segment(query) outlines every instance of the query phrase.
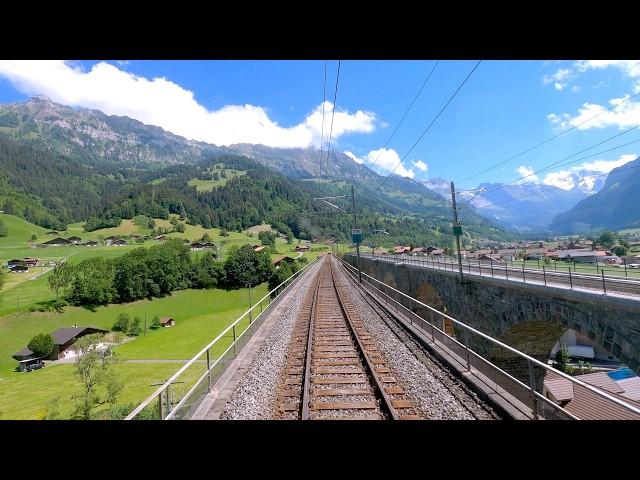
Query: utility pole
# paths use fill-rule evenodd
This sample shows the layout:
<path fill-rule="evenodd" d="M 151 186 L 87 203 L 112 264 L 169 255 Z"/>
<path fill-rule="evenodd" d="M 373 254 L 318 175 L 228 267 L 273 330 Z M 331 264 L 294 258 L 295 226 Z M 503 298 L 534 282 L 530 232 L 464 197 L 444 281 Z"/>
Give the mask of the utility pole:
<path fill-rule="evenodd" d="M 453 232 L 456 237 L 457 248 L 458 252 L 458 261 L 460 276 L 460 280 L 463 284 L 463 271 L 461 257 L 460 236 L 462 233 L 462 226 L 458 220 L 456 200 L 455 194 L 454 183 L 452 180 L 451 184 L 451 188 L 452 202 L 454 222 L 453 225 Z"/>
<path fill-rule="evenodd" d="M 353 240 L 360 240 L 354 242 L 356 245 L 358 268 L 359 283 L 362 283 L 361 265 L 360 256 L 360 242 L 362 238 L 362 234 L 358 231 L 357 224 L 357 220 L 355 198 L 355 191 L 353 183 L 351 186 L 352 194 L 352 199 L 354 222 L 354 228 L 352 234 Z"/>
<path fill-rule="evenodd" d="M 146 338 L 147 328 L 147 314 L 145 311 L 145 316 L 144 331 L 144 335 Z"/>

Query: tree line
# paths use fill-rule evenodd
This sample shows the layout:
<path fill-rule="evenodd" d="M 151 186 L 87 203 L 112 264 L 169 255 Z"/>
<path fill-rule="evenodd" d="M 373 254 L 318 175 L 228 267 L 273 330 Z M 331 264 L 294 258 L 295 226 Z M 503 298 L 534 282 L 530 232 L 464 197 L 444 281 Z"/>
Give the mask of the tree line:
<path fill-rule="evenodd" d="M 51 290 L 55 292 L 57 302 L 61 294 L 69 304 L 88 306 L 128 302 L 146 298 L 160 297 L 177 290 L 189 288 L 241 288 L 266 282 L 277 285 L 284 272 L 292 274 L 300 268 L 300 263 L 296 261 L 284 268 L 275 269 L 268 254 L 264 252 L 255 252 L 250 245 L 230 247 L 224 263 L 217 261 L 214 252 L 207 252 L 198 259 L 192 256 L 189 248 L 179 239 L 172 239 L 150 248 L 138 248 L 120 257 L 112 259 L 93 257 L 74 264 L 65 263 L 55 267 L 48 279 Z"/>

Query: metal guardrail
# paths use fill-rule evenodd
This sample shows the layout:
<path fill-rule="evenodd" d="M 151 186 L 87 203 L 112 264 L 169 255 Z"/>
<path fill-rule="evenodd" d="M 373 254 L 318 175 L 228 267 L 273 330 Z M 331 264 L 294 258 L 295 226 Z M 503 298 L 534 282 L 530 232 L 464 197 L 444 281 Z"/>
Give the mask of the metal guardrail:
<path fill-rule="evenodd" d="M 230 325 L 166 381 L 127 416 L 125 420 L 133 420 L 156 399 L 160 418 L 165 420 L 189 418 L 195 411 L 204 397 L 251 337 L 260 325 L 266 316 L 280 300 L 283 293 L 288 292 L 291 286 L 310 268 L 317 263 L 318 258 L 294 274 L 264 296 Z M 183 383 L 176 381 L 186 373 L 191 366 L 195 369 L 204 368 L 204 370 L 175 406 L 173 404 L 170 389 L 172 384 Z M 222 353 L 212 360 L 212 352 L 223 349 Z M 259 308 L 259 313 L 255 315 Z"/>
<path fill-rule="evenodd" d="M 568 265 L 568 271 L 564 272 L 548 269 L 543 265 L 542 269 L 526 268 L 524 262 L 521 268 L 511 268 L 505 263 L 498 264 L 490 262 L 472 261 L 465 259 L 462 264 L 464 274 L 519 281 L 532 284 L 561 286 L 568 287 L 572 290 L 582 289 L 593 290 L 607 294 L 614 293 L 628 295 L 640 296 L 640 278 L 636 279 L 616 276 L 606 276 L 602 268 L 600 276 L 574 272 Z M 392 263 L 416 265 L 428 268 L 458 272 L 459 266 L 456 260 L 441 257 L 405 255 L 391 255 L 361 254 L 361 257 L 378 259 Z"/>
<path fill-rule="evenodd" d="M 615 404 L 640 417 L 640 409 L 621 400 L 593 386 L 564 373 L 442 312 L 362 272 L 363 287 L 381 295 L 387 304 L 394 305 L 397 312 L 401 308 L 408 316 L 412 325 L 418 327 L 434 341 L 446 346 L 450 354 L 453 353 L 465 363 L 468 371 L 473 367 L 495 383 L 494 391 L 499 394 L 501 388 L 531 408 L 534 418 L 557 419 L 580 419 L 537 391 L 535 376 L 536 368 L 551 372 L 596 394 L 607 402 Z M 472 341 L 471 335 L 499 349 L 508 352 L 527 364 L 528 382 L 524 382 L 488 360 L 468 346 Z M 445 319 L 459 328 L 465 341 L 461 342 L 446 332 Z M 357 269 L 342 259 L 341 261 L 348 271 L 357 281 Z M 425 309 L 429 314 L 429 321 L 414 311 L 415 306 Z M 434 315 L 441 320 L 439 329 L 435 324 Z M 409 308 L 402 303 L 401 298 L 409 304 Z M 381 287 L 376 287 L 374 283 Z"/>

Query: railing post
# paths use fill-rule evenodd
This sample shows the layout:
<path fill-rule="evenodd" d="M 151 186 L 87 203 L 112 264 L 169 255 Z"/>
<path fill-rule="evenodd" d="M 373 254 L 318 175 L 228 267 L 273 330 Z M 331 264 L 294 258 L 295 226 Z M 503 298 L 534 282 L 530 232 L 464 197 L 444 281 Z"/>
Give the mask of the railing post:
<path fill-rule="evenodd" d="M 493 266 L 493 265 L 494 264 L 490 263 L 491 270 L 491 274 L 492 278 L 494 277 Z M 480 263 L 479 264 L 480 266 Z"/>
<path fill-rule="evenodd" d="M 601 270 L 602 279 L 603 287 L 603 291 L 605 295 L 606 293 L 606 283 L 605 281 L 604 270 Z"/>
<path fill-rule="evenodd" d="M 237 356 L 237 352 L 236 337 L 236 331 L 235 324 L 234 324 L 232 329 L 233 331 L 233 336 L 234 352 L 234 356 Z"/>
<path fill-rule="evenodd" d="M 572 277 L 571 270 L 569 270 L 570 287 L 571 290 L 573 287 L 572 281 Z"/>
<path fill-rule="evenodd" d="M 168 386 L 167 384 L 166 395 L 166 407 L 167 415 L 171 413 L 170 393 L 170 388 L 171 384 L 169 384 Z"/>
<path fill-rule="evenodd" d="M 506 262 L 505 264 L 505 274 L 507 280 L 508 278 L 508 270 Z"/>
<path fill-rule="evenodd" d="M 523 283 L 526 283 L 525 271 L 525 267 L 524 262 L 522 266 L 523 278 Z"/>
<path fill-rule="evenodd" d="M 546 276 L 546 270 L 544 264 L 543 267 L 543 274 L 545 287 L 547 285 Z"/>
<path fill-rule="evenodd" d="M 469 334 L 468 330 L 465 329 L 465 345 L 467 361 L 467 370 L 471 372 L 470 358 L 469 339 Z"/>
<path fill-rule="evenodd" d="M 533 366 L 530 360 L 528 360 L 529 379 L 533 410 L 534 419 L 538 421 L 538 402 L 537 398 L 535 394 L 535 375 Z"/>
<path fill-rule="evenodd" d="M 163 420 L 163 414 L 162 395 L 163 393 L 162 390 L 158 396 L 158 403 L 160 420 Z"/>
<path fill-rule="evenodd" d="M 211 376 L 210 357 L 210 352 L 208 348 L 206 352 L 206 356 L 208 375 L 208 391 L 212 390 L 211 389 L 211 381 L 212 383 Z"/>
<path fill-rule="evenodd" d="M 479 275 L 482 276 L 481 266 L 479 262 Z"/>
<path fill-rule="evenodd" d="M 628 276 L 627 270 L 626 259 L 623 259 L 624 264 L 625 276 L 625 277 L 629 277 Z"/>

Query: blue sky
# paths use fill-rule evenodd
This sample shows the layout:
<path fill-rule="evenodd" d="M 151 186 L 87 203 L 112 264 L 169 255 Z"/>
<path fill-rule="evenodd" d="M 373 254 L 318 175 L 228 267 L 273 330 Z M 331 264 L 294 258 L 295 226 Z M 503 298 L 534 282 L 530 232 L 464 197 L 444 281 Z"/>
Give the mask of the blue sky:
<path fill-rule="evenodd" d="M 42 92 L 58 103 L 99 109 L 109 114 L 127 115 L 147 123 L 158 125 L 179 135 L 220 145 L 243 142 L 285 147 L 320 146 L 324 61 L 135 61 L 0 62 L 0 103 L 21 101 Z M 458 182 L 612 106 L 612 101 L 640 92 L 640 61 L 483 61 L 436 123 L 396 172 L 420 179 L 440 177 Z M 345 61 L 341 65 L 332 147 L 384 174 L 404 155 L 476 63 L 472 61 L 442 61 L 386 150 L 380 151 L 433 66 L 434 61 Z M 469 189 L 482 182 L 508 182 L 572 154 L 640 122 L 640 96 L 536 150 L 495 169 L 459 184 Z M 564 172 L 605 172 L 635 157 L 640 151 L 638 143 L 565 167 L 555 168 L 549 178 L 544 173 L 525 180 L 561 185 Z M 332 102 L 338 61 L 330 60 L 327 67 L 326 101 Z M 601 149 L 640 138 L 640 133 L 633 132 L 605 145 Z M 325 104 L 325 130 L 329 129 L 331 102 Z"/>

